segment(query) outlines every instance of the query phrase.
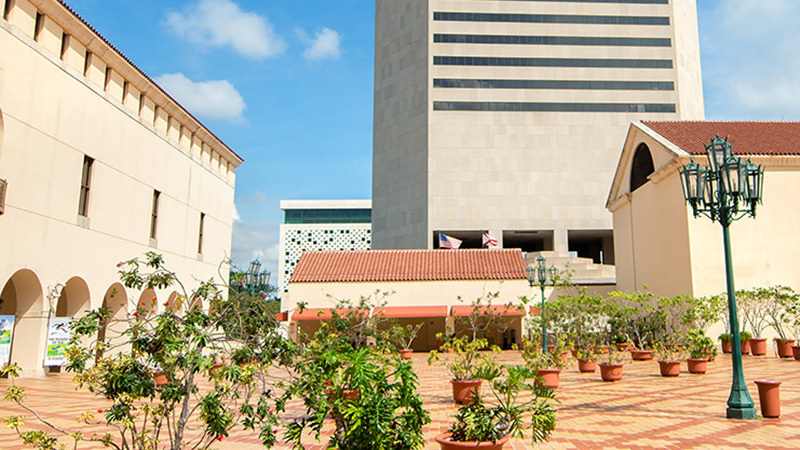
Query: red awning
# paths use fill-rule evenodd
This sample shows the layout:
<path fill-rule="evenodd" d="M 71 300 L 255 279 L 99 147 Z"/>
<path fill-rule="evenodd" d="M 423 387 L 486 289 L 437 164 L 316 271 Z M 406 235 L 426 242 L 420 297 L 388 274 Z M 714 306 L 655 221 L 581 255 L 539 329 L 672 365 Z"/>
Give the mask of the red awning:
<path fill-rule="evenodd" d="M 289 320 L 289 313 L 288 311 L 285 311 L 275 314 L 275 319 L 280 322 L 284 322 Z"/>
<path fill-rule="evenodd" d="M 397 306 L 393 307 L 385 307 L 375 308 L 373 315 L 381 315 L 387 318 L 420 318 L 443 317 L 447 317 L 447 306 Z"/>
<path fill-rule="evenodd" d="M 328 320 L 332 318 L 332 308 L 309 308 L 302 311 L 296 310 L 292 315 L 292 320 L 296 321 L 307 320 Z M 345 316 L 351 311 L 360 311 L 355 308 L 346 308 L 344 309 L 340 309 L 338 313 L 341 316 Z M 365 311 L 368 315 L 368 311 Z"/>
<path fill-rule="evenodd" d="M 524 310 L 521 306 L 493 305 L 489 306 L 481 306 L 481 312 L 486 311 L 488 307 L 492 313 L 501 315 L 502 316 L 524 316 Z M 460 305 L 458 306 L 453 306 L 451 310 L 451 315 L 455 317 L 465 317 L 471 315 L 475 307 L 471 306 Z"/>

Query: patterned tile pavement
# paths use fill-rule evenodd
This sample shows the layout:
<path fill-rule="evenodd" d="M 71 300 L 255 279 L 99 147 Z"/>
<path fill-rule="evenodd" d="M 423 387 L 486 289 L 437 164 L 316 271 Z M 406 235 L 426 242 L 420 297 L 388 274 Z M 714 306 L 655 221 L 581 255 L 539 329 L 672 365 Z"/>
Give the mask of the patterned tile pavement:
<path fill-rule="evenodd" d="M 725 419 L 725 408 L 731 381 L 729 355 L 722 355 L 710 365 L 707 375 L 691 375 L 683 365 L 681 376 L 674 378 L 663 378 L 658 373 L 656 361 L 626 362 L 623 380 L 612 383 L 601 382 L 599 374 L 580 374 L 575 366 L 562 373 L 558 390 L 558 428 L 547 443 L 533 445 L 528 441 L 513 441 L 505 448 L 522 449 L 754 449 L 771 450 L 800 448 L 800 361 L 782 360 L 771 355 L 762 357 L 744 356 L 745 377 L 759 413 L 757 389 L 752 381 L 759 379 L 781 380 L 782 415 L 780 419 L 764 419 L 737 421 Z M 28 404 L 41 412 L 45 418 L 63 426 L 74 427 L 76 417 L 83 411 L 107 407 L 108 401 L 94 398 L 84 391 L 76 391 L 69 374 L 59 374 L 43 379 L 16 380 L 18 384 L 28 389 Z M 448 428 L 454 410 L 447 373 L 440 366 L 428 367 L 425 354 L 414 354 L 413 360 L 414 367 L 420 378 L 420 392 L 433 421 L 425 430 L 429 449 L 439 449 L 432 437 Z M 244 450 L 261 448 L 254 436 L 243 433 L 235 433 L 214 447 L 221 450 Z M 22 446 L 11 431 L 3 427 L 0 431 L 0 450 L 21 450 L 29 447 Z M 0 406 L 0 417 L 25 413 L 5 401 Z M 502 362 L 515 363 L 520 361 L 517 352 L 506 352 L 501 357 Z M 291 414 L 303 414 L 298 402 L 292 405 Z M 0 391 L 5 391 L 9 380 L 0 380 Z M 316 450 L 325 446 L 308 444 L 307 449 Z M 26 413 L 28 426 L 34 423 L 30 414 Z M 289 449 L 287 445 L 278 445 L 276 449 Z M 330 434 L 332 424 L 323 430 Z"/>

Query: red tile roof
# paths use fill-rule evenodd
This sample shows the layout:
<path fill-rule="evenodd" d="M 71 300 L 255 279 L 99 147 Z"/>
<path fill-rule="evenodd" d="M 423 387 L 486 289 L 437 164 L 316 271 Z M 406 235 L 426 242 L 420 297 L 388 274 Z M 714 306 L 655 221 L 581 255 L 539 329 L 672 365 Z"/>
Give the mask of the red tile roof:
<path fill-rule="evenodd" d="M 491 313 L 503 316 L 523 316 L 525 313 L 523 306 L 505 305 L 491 305 Z M 470 316 L 474 310 L 474 306 L 460 305 L 451 307 L 451 315 L 455 317 L 463 317 Z M 488 307 L 489 306 L 480 306 L 481 314 L 485 313 Z"/>
<path fill-rule="evenodd" d="M 333 316 L 333 308 L 308 308 L 301 311 L 299 309 L 294 311 L 291 316 L 293 321 L 304 320 L 330 320 Z M 346 317 L 352 311 L 358 313 L 358 308 L 344 308 L 338 310 L 339 317 Z M 369 310 L 362 310 L 364 315 L 367 316 L 370 314 Z"/>
<path fill-rule="evenodd" d="M 445 317 L 448 315 L 448 306 L 409 306 L 405 307 L 399 306 L 394 307 L 379 307 L 374 309 L 373 316 L 377 316 L 379 315 L 388 318 L 412 318 Z"/>
<path fill-rule="evenodd" d="M 728 135 L 732 143 L 734 154 L 747 155 L 800 155 L 800 122 L 758 122 L 736 121 L 642 121 L 643 124 L 675 144 L 682 149 L 691 154 L 705 154 L 705 148 L 717 134 L 724 139 Z"/>
<path fill-rule="evenodd" d="M 485 250 L 481 249 L 467 249 L 465 250 L 382 250 L 346 251 L 304 252 L 290 278 L 290 283 L 327 282 L 409 281 L 470 280 L 495 280 L 526 279 L 525 270 L 526 266 L 520 249 Z"/>

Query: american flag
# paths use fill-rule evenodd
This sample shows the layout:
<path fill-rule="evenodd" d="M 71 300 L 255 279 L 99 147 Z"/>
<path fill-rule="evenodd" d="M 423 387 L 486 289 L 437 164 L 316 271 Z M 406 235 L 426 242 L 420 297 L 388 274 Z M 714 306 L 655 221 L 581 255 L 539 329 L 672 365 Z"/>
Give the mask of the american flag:
<path fill-rule="evenodd" d="M 482 243 L 483 241 L 483 247 L 487 247 L 490 246 L 494 247 L 498 245 L 498 240 L 490 236 L 487 232 L 483 232 L 483 238 Z"/>
<path fill-rule="evenodd" d="M 439 233 L 439 249 L 457 249 L 461 246 L 462 241 L 452 237 L 446 235 L 442 233 Z"/>

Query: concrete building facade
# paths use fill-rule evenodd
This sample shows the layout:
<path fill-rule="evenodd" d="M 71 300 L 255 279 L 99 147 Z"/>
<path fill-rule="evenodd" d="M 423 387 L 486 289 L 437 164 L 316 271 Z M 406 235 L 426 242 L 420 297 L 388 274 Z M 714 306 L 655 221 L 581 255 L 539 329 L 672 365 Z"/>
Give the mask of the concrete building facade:
<path fill-rule="evenodd" d="M 289 280 L 303 252 L 308 251 L 324 251 L 367 250 L 371 248 L 371 200 L 282 200 L 280 206 L 284 214 L 284 222 L 280 228 L 278 275 L 277 283 L 279 295 L 282 299 L 288 297 Z M 289 305 L 288 299 L 284 306 Z"/>
<path fill-rule="evenodd" d="M 173 290 L 137 292 L 128 291 L 118 282 L 117 263 L 151 251 L 162 254 L 167 264 L 192 289 L 197 280 L 217 277 L 219 263 L 230 253 L 235 172 L 243 160 L 191 115 L 61 0 L 8 0 L 0 4 L 0 177 L 5 193 L 0 222 L 0 315 L 15 318 L 10 359 L 21 364 L 26 376 L 46 373 L 43 362 L 48 324 L 55 317 L 77 317 L 90 308 L 109 307 L 116 316 L 132 312 L 140 301 L 158 308 L 177 294 Z"/>
<path fill-rule="evenodd" d="M 497 0 L 475 1 L 445 0 L 377 0 L 373 175 L 373 247 L 378 249 L 407 248 L 436 248 L 438 231 L 463 240 L 465 247 L 480 247 L 481 232 L 487 231 L 505 248 L 520 248 L 524 251 L 573 252 L 599 263 L 614 264 L 611 215 L 602 207 L 619 155 L 619 146 L 631 122 L 640 119 L 657 120 L 702 119 L 704 115 L 696 7 L 695 0 Z"/>

